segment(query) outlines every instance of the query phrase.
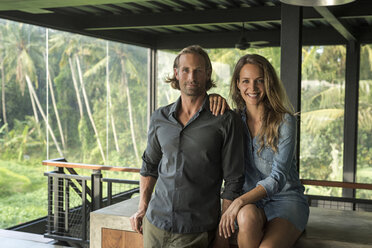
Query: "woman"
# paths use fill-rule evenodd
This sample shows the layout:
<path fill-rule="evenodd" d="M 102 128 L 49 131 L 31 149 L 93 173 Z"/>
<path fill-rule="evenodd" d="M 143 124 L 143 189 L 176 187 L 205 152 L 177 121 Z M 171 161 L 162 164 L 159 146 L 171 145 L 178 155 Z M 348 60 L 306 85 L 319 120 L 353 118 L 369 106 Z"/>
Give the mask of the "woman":
<path fill-rule="evenodd" d="M 222 216 L 219 225 L 219 234 L 227 239 L 235 230 L 235 220 L 239 226 L 238 240 L 239 248 L 248 247 L 291 247 L 303 231 L 307 223 L 309 212 L 308 202 L 304 194 L 304 188 L 299 179 L 295 157 L 296 131 L 296 119 L 290 109 L 290 105 L 283 86 L 271 64 L 262 56 L 254 54 L 249 54 L 242 57 L 236 64 L 231 82 L 230 93 L 245 125 L 245 141 L 246 146 L 245 161 L 245 175 L 244 194 L 234 200 Z M 211 106 L 215 114 L 224 104 L 218 95 L 210 95 Z"/>

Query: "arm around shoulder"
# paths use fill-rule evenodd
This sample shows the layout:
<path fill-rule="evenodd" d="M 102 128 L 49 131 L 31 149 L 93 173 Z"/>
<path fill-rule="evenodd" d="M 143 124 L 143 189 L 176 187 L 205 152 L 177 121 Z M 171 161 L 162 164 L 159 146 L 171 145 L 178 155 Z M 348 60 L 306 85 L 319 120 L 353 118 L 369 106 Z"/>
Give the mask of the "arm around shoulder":
<path fill-rule="evenodd" d="M 224 128 L 225 139 L 221 153 L 222 161 L 223 176 L 225 183 L 224 191 L 222 194 L 222 198 L 230 200 L 234 200 L 236 198 L 241 194 L 244 181 L 244 142 L 243 127 L 242 122 L 237 114 L 230 110 L 225 113 Z"/>

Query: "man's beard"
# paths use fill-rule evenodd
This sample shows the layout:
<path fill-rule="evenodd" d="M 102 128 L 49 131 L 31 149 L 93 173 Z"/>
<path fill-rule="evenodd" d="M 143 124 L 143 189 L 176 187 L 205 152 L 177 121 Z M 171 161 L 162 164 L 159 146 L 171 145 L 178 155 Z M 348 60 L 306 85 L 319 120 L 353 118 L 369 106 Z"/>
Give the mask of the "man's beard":
<path fill-rule="evenodd" d="M 200 86 L 200 84 L 194 81 L 195 82 L 185 82 L 184 85 L 184 93 L 189 96 L 199 96 L 204 94 L 206 92 Z M 186 87 L 189 85 L 196 85 L 196 87 Z"/>

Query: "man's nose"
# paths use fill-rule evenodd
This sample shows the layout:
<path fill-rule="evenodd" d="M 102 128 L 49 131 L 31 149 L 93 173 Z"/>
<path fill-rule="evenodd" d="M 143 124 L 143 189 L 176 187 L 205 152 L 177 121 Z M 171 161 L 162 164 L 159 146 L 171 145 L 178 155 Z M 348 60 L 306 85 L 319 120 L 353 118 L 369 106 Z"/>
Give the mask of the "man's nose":
<path fill-rule="evenodd" d="M 188 79 L 192 81 L 194 81 L 196 78 L 197 72 L 195 71 L 191 71 L 188 76 Z"/>

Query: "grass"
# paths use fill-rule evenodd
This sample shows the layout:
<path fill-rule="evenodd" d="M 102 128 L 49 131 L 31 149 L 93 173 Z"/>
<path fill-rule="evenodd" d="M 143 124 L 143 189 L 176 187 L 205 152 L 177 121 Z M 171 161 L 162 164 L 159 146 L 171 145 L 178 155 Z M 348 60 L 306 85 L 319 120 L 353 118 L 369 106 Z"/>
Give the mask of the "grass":
<path fill-rule="evenodd" d="M 47 215 L 47 179 L 43 174 L 46 168 L 39 162 L 26 161 L 24 162 L 0 160 L 0 168 L 2 172 L 6 171 L 5 175 L 8 177 L 8 181 L 15 180 L 22 180 L 28 182 L 27 187 L 10 187 L 17 182 L 10 182 L 7 190 L 0 190 L 0 228 L 6 228 L 36 219 Z"/>
<path fill-rule="evenodd" d="M 6 228 L 30 221 L 47 215 L 47 177 L 43 175 L 46 170 L 47 172 L 47 167 L 43 166 L 39 160 L 36 161 L 28 160 L 20 162 L 16 161 L 8 161 L 0 159 L 0 228 Z M 104 172 L 104 177 L 117 178 L 122 178 L 134 180 L 139 180 L 139 173 Z M 131 185 L 113 184 L 113 194 L 120 192 L 139 186 Z M 91 171 L 83 170 L 77 170 L 79 175 L 90 175 Z M 107 184 L 103 184 L 103 196 L 107 196 Z M 79 200 L 76 204 L 80 204 Z"/>

